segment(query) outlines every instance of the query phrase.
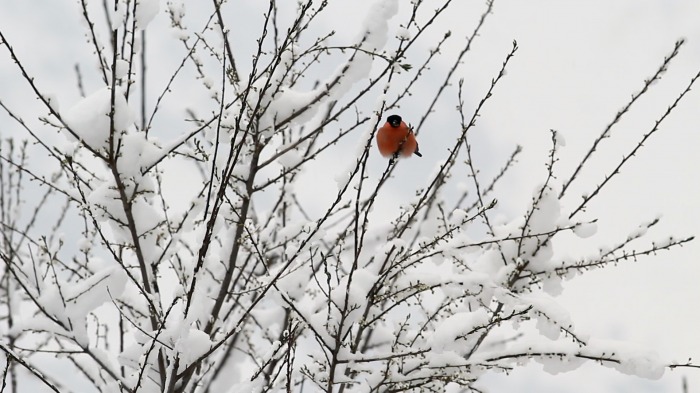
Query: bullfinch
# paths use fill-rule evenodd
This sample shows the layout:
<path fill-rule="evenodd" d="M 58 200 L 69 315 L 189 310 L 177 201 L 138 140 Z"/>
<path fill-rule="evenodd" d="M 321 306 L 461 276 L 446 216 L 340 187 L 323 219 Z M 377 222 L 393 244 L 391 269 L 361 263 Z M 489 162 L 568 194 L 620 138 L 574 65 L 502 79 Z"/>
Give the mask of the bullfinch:
<path fill-rule="evenodd" d="M 381 155 L 385 157 L 396 156 L 410 157 L 413 154 L 422 157 L 415 137 L 413 132 L 402 119 L 399 115 L 389 115 L 387 121 L 378 131 L 376 137 L 377 145 Z"/>

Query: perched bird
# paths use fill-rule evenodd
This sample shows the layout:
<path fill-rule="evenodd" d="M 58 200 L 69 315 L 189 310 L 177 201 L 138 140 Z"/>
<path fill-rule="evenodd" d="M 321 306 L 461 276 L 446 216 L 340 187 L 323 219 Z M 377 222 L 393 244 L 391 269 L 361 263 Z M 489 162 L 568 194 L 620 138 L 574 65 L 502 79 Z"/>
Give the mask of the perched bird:
<path fill-rule="evenodd" d="M 399 115 L 389 115 L 387 121 L 378 131 L 376 137 L 377 145 L 381 155 L 385 157 L 396 157 L 400 155 L 405 157 L 409 157 L 413 154 L 422 157 L 416 140 L 413 132 L 402 119 Z"/>

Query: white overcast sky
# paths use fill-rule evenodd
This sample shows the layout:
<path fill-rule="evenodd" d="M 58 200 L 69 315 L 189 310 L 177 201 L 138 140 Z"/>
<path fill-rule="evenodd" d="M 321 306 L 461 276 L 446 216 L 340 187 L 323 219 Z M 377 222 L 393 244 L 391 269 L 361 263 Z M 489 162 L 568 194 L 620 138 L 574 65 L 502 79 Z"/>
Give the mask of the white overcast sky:
<path fill-rule="evenodd" d="M 507 179 L 510 191 L 498 197 L 506 211 L 521 212 L 536 185 L 544 179 L 544 165 L 550 141 L 549 129 L 557 129 L 566 139 L 558 165 L 564 178 L 615 114 L 643 84 L 644 79 L 652 75 L 679 37 L 688 41 L 665 75 L 615 129 L 571 193 L 586 193 L 635 145 L 700 69 L 700 0 L 593 0 L 587 1 L 495 0 L 494 11 L 459 71 L 469 89 L 466 104 L 473 105 L 480 99 L 515 38 L 520 47 L 491 103 L 484 109 L 474 141 L 478 159 L 495 168 L 518 143 L 526 149 L 519 165 Z M 682 248 L 588 274 L 566 283 L 559 300 L 570 310 L 576 328 L 593 336 L 631 341 L 655 348 L 664 356 L 683 362 L 691 357 L 700 364 L 700 240 Z M 662 222 L 647 239 L 662 239 L 668 234 L 684 236 L 700 233 L 700 154 L 700 86 L 692 91 L 655 134 L 589 208 L 590 217 L 599 217 L 599 232 L 587 245 L 611 244 L 641 223 L 661 214 Z M 41 86 L 67 100 L 66 107 L 77 97 L 70 78 L 74 61 L 88 52 L 73 0 L 51 1 L 0 0 L 0 27 L 31 66 Z M 570 373 L 551 376 L 533 364 L 505 376 L 488 377 L 482 385 L 495 391 L 536 392 L 680 392 L 681 376 L 688 375 L 691 391 L 700 391 L 700 372 L 687 369 L 669 372 L 659 381 L 649 381 L 623 375 L 592 363 Z M 438 108 L 437 116 L 444 116 L 444 128 L 419 130 L 423 159 L 403 162 L 396 175 L 423 185 L 440 152 L 440 142 L 451 136 L 454 106 Z M 452 30 L 455 37 L 463 37 L 472 31 L 484 2 L 455 0 L 455 8 L 438 22 L 441 28 Z M 20 79 L 4 48 L 0 48 L 0 97 L 6 102 L 32 102 L 27 87 Z M 342 36 L 355 37 L 355 28 L 371 0 L 334 4 L 338 19 L 327 22 Z M 19 134 L 19 127 L 1 113 L 0 126 L 1 135 Z M 424 107 L 422 91 L 414 91 L 405 109 L 409 122 L 411 106 Z M 441 67 L 449 67 L 453 52 L 462 46 L 457 38 L 441 58 Z M 331 175 L 341 168 L 330 161 L 328 187 L 335 186 Z M 169 23 L 162 13 L 152 23 L 160 29 Z M 396 180 L 391 191 L 399 198 L 403 189 Z M 383 164 L 377 159 L 374 164 L 378 172 Z M 556 250 L 565 256 L 570 250 Z"/>

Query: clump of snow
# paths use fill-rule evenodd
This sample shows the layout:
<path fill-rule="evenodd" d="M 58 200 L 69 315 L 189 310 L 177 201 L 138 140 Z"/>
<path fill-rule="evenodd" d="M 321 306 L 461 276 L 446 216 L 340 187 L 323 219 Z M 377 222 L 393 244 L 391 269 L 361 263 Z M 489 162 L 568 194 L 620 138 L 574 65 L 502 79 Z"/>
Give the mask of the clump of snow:
<path fill-rule="evenodd" d="M 332 300 L 337 304 L 344 304 L 346 296 L 348 300 L 348 307 L 351 308 L 362 305 L 366 302 L 367 296 L 372 286 L 377 279 L 376 275 L 366 269 L 356 269 L 352 275 L 348 275 L 342 278 L 333 292 L 331 296 Z M 348 282 L 351 278 L 352 280 L 350 287 L 348 289 Z"/>
<path fill-rule="evenodd" d="M 384 46 L 387 42 L 388 22 L 398 11 L 398 4 L 397 0 L 382 0 L 374 3 L 364 22 L 364 28 L 359 37 L 365 39 L 364 47 L 368 49 L 378 49 Z"/>
<path fill-rule="evenodd" d="M 82 237 L 77 243 L 80 252 L 85 253 L 89 252 L 92 245 L 89 239 L 85 237 Z"/>
<path fill-rule="evenodd" d="M 119 171 L 123 176 L 131 176 L 140 177 L 142 171 L 151 165 L 154 161 L 154 157 L 158 157 L 162 154 L 161 149 L 155 145 L 153 141 L 149 140 L 144 132 L 139 131 L 132 129 L 125 133 L 121 138 L 121 143 L 120 156 L 117 163 Z"/>
<path fill-rule="evenodd" d="M 589 222 L 587 223 L 581 223 L 575 226 L 573 230 L 575 234 L 581 238 L 587 238 L 593 235 L 597 232 L 597 224 L 594 222 Z"/>
<path fill-rule="evenodd" d="M 295 149 L 291 149 L 286 152 L 278 158 L 277 162 L 281 165 L 286 169 L 293 168 L 301 162 L 303 158 L 301 154 Z"/>
<path fill-rule="evenodd" d="M 573 371 L 580 367 L 584 363 L 586 362 L 586 359 L 576 356 L 573 350 L 564 355 L 542 356 L 536 358 L 535 360 L 539 363 L 543 365 L 543 371 L 544 371 L 552 375 Z"/>
<path fill-rule="evenodd" d="M 546 293 L 529 293 L 520 296 L 520 300 L 525 304 L 532 306 L 533 310 L 531 314 L 537 319 L 536 326 L 540 333 L 551 340 L 557 340 L 560 336 L 562 328 L 570 330 L 573 326 L 570 316 L 567 311 Z"/>
<path fill-rule="evenodd" d="M 439 324 L 432 335 L 431 348 L 434 353 L 438 353 L 448 352 L 457 348 L 469 349 L 467 343 L 467 337 L 470 337 L 470 333 L 474 333 L 475 329 L 481 326 L 486 326 L 490 320 L 490 316 L 485 308 L 481 308 L 473 312 L 464 312 L 453 315 L 447 318 Z"/>
<path fill-rule="evenodd" d="M 169 10 L 169 14 L 175 24 L 181 25 L 182 19 L 186 14 L 184 2 L 177 3 L 173 1 L 168 1 L 167 6 Z"/>
<path fill-rule="evenodd" d="M 206 353 L 212 348 L 213 343 L 205 332 L 197 329 L 191 328 L 184 332 L 177 342 L 176 348 L 182 361 L 182 367 L 184 368 L 188 366 L 198 359 L 198 358 Z"/>
<path fill-rule="evenodd" d="M 134 216 L 135 225 L 137 233 L 141 235 L 150 230 L 157 227 L 158 225 L 163 219 L 162 213 L 154 206 L 152 201 L 142 197 L 134 198 L 131 209 Z M 156 250 L 155 253 L 158 254 L 163 250 Z M 145 254 L 148 250 L 144 249 L 143 251 Z M 143 242 L 142 247 L 147 243 Z M 145 182 L 140 183 L 144 184 Z"/>
<path fill-rule="evenodd" d="M 451 365 L 460 364 L 466 363 L 463 356 L 451 350 L 447 350 L 435 354 L 431 354 L 428 364 L 428 367 L 438 368 L 443 367 L 447 367 Z M 457 344 L 450 347 L 455 348 L 459 346 L 463 348 L 463 344 Z"/>
<path fill-rule="evenodd" d="M 565 278 L 557 275 L 550 275 L 542 278 L 542 289 L 548 294 L 552 296 L 556 296 L 561 295 L 563 291 L 562 281 Z"/>
<path fill-rule="evenodd" d="M 86 279 L 68 284 L 57 279 L 58 282 L 50 282 L 54 279 L 48 277 L 48 281 L 40 285 L 41 294 L 37 300 L 43 310 L 61 323 L 64 331 L 59 333 L 72 338 L 82 346 L 86 348 L 90 345 L 87 332 L 87 315 L 102 304 L 110 302 L 124 291 L 127 277 L 121 267 L 111 267 L 97 272 Z M 41 330 L 54 331 L 59 327 L 52 324 L 48 325 L 44 319 L 30 316 L 28 320 L 18 323 L 14 328 L 20 331 L 29 328 L 37 328 Z"/>
<path fill-rule="evenodd" d="M 126 222 L 126 217 L 123 213 L 123 208 L 121 204 L 119 194 L 112 182 L 104 182 L 98 186 L 87 196 L 87 200 L 92 208 L 94 216 L 98 222 L 104 222 L 111 218 L 115 218 L 123 222 Z"/>
<path fill-rule="evenodd" d="M 287 72 L 294 59 L 294 54 L 300 50 L 294 46 L 280 55 L 280 65 L 270 79 L 262 78 L 257 82 L 248 97 L 248 101 L 253 107 L 260 103 L 263 107 L 268 105 L 268 115 L 262 117 L 260 130 L 265 130 L 268 134 L 274 132 L 274 125 L 288 119 L 293 123 L 299 123 L 309 121 L 325 103 L 345 94 L 355 83 L 364 79 L 368 76 L 375 58 L 366 52 L 377 51 L 384 47 L 388 39 L 388 22 L 398 11 L 398 2 L 394 0 L 382 0 L 375 3 L 371 8 L 355 40 L 363 51 L 354 51 L 345 64 L 340 65 L 330 77 L 318 84 L 318 87 L 310 91 L 298 91 L 283 85 Z"/>
<path fill-rule="evenodd" d="M 462 221 L 468 217 L 468 214 L 465 210 L 461 209 L 454 209 L 452 213 L 452 223 L 458 223 Z"/>
<path fill-rule="evenodd" d="M 595 339 L 591 339 L 581 351 L 584 354 L 596 357 L 615 359 L 617 361 L 606 361 L 601 364 L 615 369 L 625 374 L 651 379 L 658 379 L 662 377 L 665 371 L 666 367 L 662 362 L 658 354 L 654 351 L 631 343 L 611 340 Z"/>
<path fill-rule="evenodd" d="M 286 294 L 290 299 L 295 300 L 300 299 L 304 294 L 309 283 L 309 279 L 313 273 L 310 266 L 307 264 L 302 264 L 292 269 L 288 274 L 286 274 L 277 281 L 276 286 L 279 291 Z"/>
<path fill-rule="evenodd" d="M 126 61 L 122 59 L 118 59 L 116 62 L 115 74 L 117 78 L 122 78 L 126 76 L 129 70 L 129 63 Z"/>
<path fill-rule="evenodd" d="M 556 227 L 556 225 L 559 220 L 561 212 L 560 202 L 555 192 L 549 187 L 545 187 L 532 215 L 529 222 L 529 228 L 535 233 L 549 231 Z M 535 197 L 538 197 L 541 189 L 539 186 L 535 191 Z"/>
<path fill-rule="evenodd" d="M 643 236 L 647 233 L 648 229 L 648 227 L 644 225 L 641 225 L 636 228 L 630 232 L 628 236 L 631 238 L 637 238 Z"/>
<path fill-rule="evenodd" d="M 341 190 L 351 181 L 352 177 L 352 169 L 354 165 L 354 162 L 350 162 L 347 166 L 339 171 L 334 177 L 334 179 L 337 185 L 337 190 Z"/>
<path fill-rule="evenodd" d="M 69 133 L 70 137 L 76 137 L 92 149 L 100 151 L 107 151 L 112 137 L 115 146 L 122 133 L 133 123 L 135 117 L 124 96 L 124 89 L 119 87 L 115 93 L 114 112 L 114 135 L 110 135 L 110 119 L 112 91 L 109 87 L 105 87 L 84 98 L 65 112 L 63 118 L 66 124 L 75 135 Z"/>
<path fill-rule="evenodd" d="M 293 124 L 301 124 L 310 120 L 316 113 L 317 105 L 312 106 L 312 103 L 317 100 L 319 96 L 323 96 L 323 92 L 322 88 L 306 92 L 302 92 L 283 87 L 275 99 L 270 105 L 269 109 L 274 113 L 277 121 L 286 120 L 294 115 Z"/>
<path fill-rule="evenodd" d="M 155 18 L 160 9 L 160 0 L 137 0 L 136 7 L 135 15 L 136 23 L 136 28 L 142 30 L 146 29 L 147 25 Z"/>
<path fill-rule="evenodd" d="M 111 29 L 116 30 L 120 28 L 123 24 L 126 17 L 126 2 L 122 1 L 118 1 L 116 5 L 116 10 L 112 7 L 108 8 L 111 14 L 110 21 L 111 19 Z"/>
<path fill-rule="evenodd" d="M 554 131 L 555 145 L 555 147 L 562 147 L 566 146 L 566 141 L 564 137 L 561 132 Z"/>
<path fill-rule="evenodd" d="M 401 40 L 409 40 L 413 37 L 412 36 L 410 32 L 407 28 L 402 28 L 397 31 L 397 35 L 395 36 Z"/>
<path fill-rule="evenodd" d="M 356 323 L 363 317 L 363 305 L 366 305 L 367 297 L 373 284 L 377 281 L 377 276 L 366 269 L 357 269 L 350 275 L 344 276 L 332 289 L 330 296 L 331 300 L 336 304 L 338 308 L 333 308 L 330 315 L 317 314 L 318 318 L 310 318 L 317 323 L 327 318 L 333 327 L 327 329 L 332 330 L 339 329 L 346 333 Z M 343 325 L 340 326 L 341 320 L 339 317 L 340 310 L 346 313 L 345 317 L 342 321 Z"/>

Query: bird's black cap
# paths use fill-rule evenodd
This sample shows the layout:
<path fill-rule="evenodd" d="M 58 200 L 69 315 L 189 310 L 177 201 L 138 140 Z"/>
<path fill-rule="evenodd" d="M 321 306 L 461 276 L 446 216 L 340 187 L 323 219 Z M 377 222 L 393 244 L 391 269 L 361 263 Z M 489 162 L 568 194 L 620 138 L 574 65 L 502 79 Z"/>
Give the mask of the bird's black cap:
<path fill-rule="evenodd" d="M 402 119 L 399 115 L 390 115 L 389 117 L 388 115 L 387 122 L 393 127 L 398 127 L 401 125 Z"/>

